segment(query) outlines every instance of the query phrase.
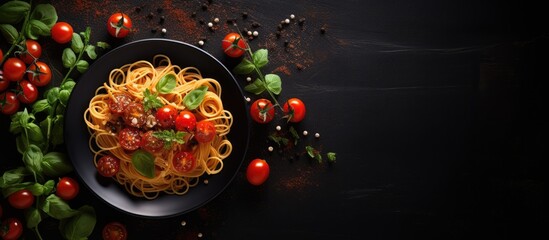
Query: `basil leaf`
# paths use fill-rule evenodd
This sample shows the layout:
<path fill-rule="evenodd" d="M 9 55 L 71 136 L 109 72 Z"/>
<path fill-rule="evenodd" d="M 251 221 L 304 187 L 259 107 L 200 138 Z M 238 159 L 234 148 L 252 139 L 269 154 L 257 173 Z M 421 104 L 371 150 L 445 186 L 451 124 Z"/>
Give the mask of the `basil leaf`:
<path fill-rule="evenodd" d="M 25 167 L 19 167 L 14 169 L 6 171 L 3 174 L 1 179 L 0 177 L 0 188 L 4 188 L 11 185 L 22 182 L 25 176 L 29 175 L 29 174 Z"/>
<path fill-rule="evenodd" d="M 97 54 L 95 50 L 95 46 L 93 45 L 87 45 L 84 50 L 85 50 L 85 51 L 89 58 L 93 60 L 97 58 Z"/>
<path fill-rule="evenodd" d="M 63 106 L 66 106 L 68 102 L 70 95 L 71 94 L 70 91 L 66 90 L 61 90 L 59 93 L 58 97 L 60 102 Z"/>
<path fill-rule="evenodd" d="M 64 219 L 60 221 L 59 229 L 65 239 L 74 240 L 79 239 L 77 240 L 87 239 L 92 233 L 97 221 L 95 212 L 94 208 L 88 205 L 84 205 L 78 209 L 77 213 L 73 217 Z"/>
<path fill-rule="evenodd" d="M 49 180 L 43 185 L 39 183 L 35 183 L 32 185 L 26 188 L 27 189 L 32 192 L 32 193 L 34 196 L 38 196 L 47 195 L 51 193 L 54 188 L 55 182 L 54 180 Z"/>
<path fill-rule="evenodd" d="M 201 86 L 196 89 L 192 90 L 191 92 L 187 93 L 183 99 L 183 101 L 185 105 L 189 110 L 193 110 L 197 108 L 200 105 L 204 98 L 207 92 L 208 88 L 207 86 Z"/>
<path fill-rule="evenodd" d="M 266 49 L 258 49 L 252 56 L 253 62 L 257 68 L 260 68 L 264 66 L 269 62 L 268 59 L 268 50 Z"/>
<path fill-rule="evenodd" d="M 61 89 L 65 90 L 72 91 L 72 90 L 74 87 L 76 83 L 75 82 L 75 81 L 70 78 L 68 78 L 66 82 L 65 80 L 65 84 L 64 82 L 62 86 L 61 84 Z"/>
<path fill-rule="evenodd" d="M 274 74 L 269 74 L 265 75 L 266 88 L 271 92 L 277 95 L 281 93 L 282 89 L 281 84 L 282 84 L 281 79 L 278 75 Z"/>
<path fill-rule="evenodd" d="M 245 57 L 233 70 L 236 74 L 240 74 L 242 75 L 251 73 L 255 69 L 255 65 L 247 59 Z"/>
<path fill-rule="evenodd" d="M 38 20 L 33 19 L 29 21 L 29 25 L 26 29 L 25 34 L 28 38 L 36 40 L 41 36 L 48 36 L 50 33 L 50 27 Z"/>
<path fill-rule="evenodd" d="M 26 150 L 28 147 L 27 142 L 28 144 L 28 140 L 26 136 L 27 135 L 21 134 L 15 138 L 16 142 L 16 146 L 17 150 L 20 154 L 23 154 Z"/>
<path fill-rule="evenodd" d="M 157 91 L 162 94 L 167 94 L 171 92 L 176 86 L 176 76 L 172 74 L 167 74 L 163 76 L 155 86 Z"/>
<path fill-rule="evenodd" d="M 17 23 L 21 21 L 25 16 L 28 11 L 30 11 L 31 6 L 29 3 L 22 1 L 9 1 L 0 6 L 0 23 L 16 24 Z"/>
<path fill-rule="evenodd" d="M 258 95 L 264 92 L 266 88 L 265 89 L 265 85 L 261 80 L 257 79 L 255 81 L 251 83 L 244 87 L 244 90 L 253 94 Z"/>
<path fill-rule="evenodd" d="M 328 161 L 333 163 L 334 162 L 336 161 L 336 153 L 334 152 L 328 152 L 327 155 Z"/>
<path fill-rule="evenodd" d="M 86 27 L 85 32 L 81 32 L 80 35 L 84 38 L 84 42 L 88 43 L 91 38 L 91 27 L 87 26 L 89 27 Z"/>
<path fill-rule="evenodd" d="M 28 168 L 33 172 L 39 175 L 42 171 L 41 163 L 43 158 L 43 155 L 41 149 L 37 146 L 33 144 L 30 144 L 28 148 L 23 154 L 23 161 Z"/>
<path fill-rule="evenodd" d="M 79 60 L 76 64 L 76 68 L 78 72 L 83 73 L 89 68 L 89 63 L 85 60 Z"/>
<path fill-rule="evenodd" d="M 64 119 L 63 115 L 59 115 L 61 114 L 57 115 L 56 116 L 53 120 L 52 137 L 51 136 L 52 144 L 52 145 L 56 146 L 62 144 L 64 141 L 63 133 Z"/>
<path fill-rule="evenodd" d="M 34 114 L 49 110 L 50 108 L 51 110 L 51 106 L 48 102 L 47 99 L 41 99 L 37 101 L 32 105 L 32 113 Z"/>
<path fill-rule="evenodd" d="M 154 178 L 155 176 L 155 171 L 154 156 L 148 152 L 147 152 L 143 150 L 138 150 L 132 154 L 132 163 L 135 169 L 141 174 L 146 177 L 150 178 Z"/>
<path fill-rule="evenodd" d="M 15 27 L 9 24 L 0 24 L 0 31 L 8 43 L 13 44 L 14 44 L 16 40 L 19 36 L 19 33 Z"/>
<path fill-rule="evenodd" d="M 49 142 L 51 135 L 51 127 L 53 123 L 52 117 L 48 115 L 45 119 L 40 122 L 40 127 L 42 131 L 45 135 L 46 140 L 45 143 L 49 143 L 50 141 Z"/>
<path fill-rule="evenodd" d="M 79 34 L 75 33 L 74 32 L 71 41 L 71 49 L 76 53 L 80 53 L 84 48 L 84 44 Z"/>
<path fill-rule="evenodd" d="M 14 134 L 18 134 L 19 133 L 23 130 L 22 127 L 20 119 L 24 112 L 18 112 L 13 115 L 12 114 L 11 121 L 9 131 Z"/>
<path fill-rule="evenodd" d="M 43 156 L 43 159 L 41 163 L 42 168 L 44 174 L 50 177 L 60 177 L 65 175 L 71 172 L 73 168 L 71 164 L 68 160 L 65 154 L 58 152 L 49 152 Z"/>
<path fill-rule="evenodd" d="M 38 226 L 38 224 L 42 221 L 42 217 L 39 210 L 33 207 L 31 207 L 25 211 L 24 216 L 25 214 L 26 223 L 26 227 L 30 229 L 33 229 Z"/>
<path fill-rule="evenodd" d="M 45 36 L 49 36 L 50 32 L 50 30 L 57 21 L 58 19 L 58 15 L 57 15 L 55 7 L 50 4 L 39 4 L 34 7 L 33 13 L 32 11 L 30 18 L 30 19 L 34 19 L 38 20 L 43 23 L 48 27 L 47 34 L 49 35 L 42 35 Z"/>
<path fill-rule="evenodd" d="M 97 47 L 104 49 L 106 49 L 110 48 L 110 45 L 108 43 L 99 41 L 99 42 L 96 43 Z"/>
<path fill-rule="evenodd" d="M 24 182 L 20 183 L 12 184 L 6 187 L 1 189 L 2 191 L 3 196 L 7 198 L 10 195 L 20 190 L 25 189 L 34 184 L 33 182 Z"/>
<path fill-rule="evenodd" d="M 43 211 L 48 215 L 55 219 L 59 220 L 68 218 L 76 215 L 78 212 L 70 207 L 66 202 L 54 194 L 50 194 L 44 201 L 39 208 Z"/>
<path fill-rule="evenodd" d="M 27 133 L 29 137 L 29 140 L 31 140 L 34 142 L 41 142 L 43 139 L 44 138 L 41 130 L 39 126 L 36 124 L 32 122 L 27 124 Z"/>
<path fill-rule="evenodd" d="M 47 100 L 50 105 L 53 105 L 58 101 L 58 97 L 60 89 L 59 87 L 54 87 L 50 89 L 45 93 L 45 95 Z"/>
<path fill-rule="evenodd" d="M 62 61 L 63 65 L 65 68 L 69 68 L 75 64 L 77 59 L 77 58 L 74 52 L 71 48 L 65 48 L 62 54 Z"/>

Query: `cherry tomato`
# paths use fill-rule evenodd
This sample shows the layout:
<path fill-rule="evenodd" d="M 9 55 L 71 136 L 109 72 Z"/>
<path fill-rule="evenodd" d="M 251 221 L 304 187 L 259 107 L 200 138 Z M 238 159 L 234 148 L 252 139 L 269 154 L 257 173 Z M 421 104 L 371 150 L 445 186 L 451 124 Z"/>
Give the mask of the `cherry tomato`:
<path fill-rule="evenodd" d="M 201 143 L 205 143 L 209 142 L 213 140 L 216 134 L 216 129 L 214 124 L 210 121 L 206 120 L 201 120 L 203 121 L 199 121 L 196 125 L 196 130 L 195 137 L 197 141 Z"/>
<path fill-rule="evenodd" d="M 124 149 L 132 151 L 138 149 L 141 145 L 142 140 L 140 134 L 139 130 L 138 130 L 134 128 L 123 128 L 118 134 L 119 143 Z"/>
<path fill-rule="evenodd" d="M 255 159 L 250 162 L 250 163 L 247 168 L 246 174 L 247 180 L 248 180 L 250 184 L 257 186 L 263 184 L 267 179 L 269 177 L 270 169 L 268 164 L 265 160 L 261 159 Z"/>
<path fill-rule="evenodd" d="M 0 50 L 0 63 L 2 61 L 3 57 L 3 53 L 1 49 Z"/>
<path fill-rule="evenodd" d="M 186 151 L 182 151 L 175 154 L 172 161 L 174 169 L 178 172 L 182 173 L 186 173 L 193 170 L 195 168 L 196 164 L 196 160 L 191 152 Z"/>
<path fill-rule="evenodd" d="M 73 33 L 73 29 L 71 25 L 69 23 L 65 22 L 58 22 L 52 27 L 51 32 L 51 36 L 53 40 L 60 44 L 64 44 L 70 42 L 72 39 Z"/>
<path fill-rule="evenodd" d="M 296 98 L 291 98 L 283 105 L 283 110 L 286 115 L 285 117 L 287 117 L 288 121 L 296 123 L 302 121 L 305 117 L 306 113 L 306 109 L 304 104 L 300 99 Z"/>
<path fill-rule="evenodd" d="M 23 226 L 20 220 L 19 220 L 15 218 L 9 218 L 5 220 L 4 220 L 1 227 L 0 228 L 0 236 L 1 236 L 3 240 L 16 240 L 18 239 L 22 236 L 23 232 Z"/>
<path fill-rule="evenodd" d="M 103 240 L 126 240 L 128 236 L 127 230 L 126 229 L 124 225 L 118 222 L 110 222 L 103 227 L 102 234 Z"/>
<path fill-rule="evenodd" d="M 18 90 L 20 90 L 20 91 L 18 95 L 18 100 L 22 103 L 29 104 L 33 103 L 37 100 L 38 96 L 38 91 L 37 87 L 33 84 L 26 80 L 24 80 L 19 82 Z"/>
<path fill-rule="evenodd" d="M 42 49 L 40 44 L 36 41 L 31 39 L 27 39 L 26 41 L 25 39 L 26 50 L 18 57 L 21 59 L 27 64 L 30 64 L 40 57 L 42 53 Z"/>
<path fill-rule="evenodd" d="M 255 101 L 254 102 L 250 108 L 250 112 L 252 119 L 258 123 L 260 123 L 264 124 L 269 122 L 273 120 L 275 112 L 273 105 L 269 100 L 265 99 L 259 99 Z"/>
<path fill-rule="evenodd" d="M 62 199 L 68 201 L 74 198 L 78 195 L 79 191 L 79 185 L 77 181 L 70 177 L 62 177 L 58 182 L 55 194 Z"/>
<path fill-rule="evenodd" d="M 2 92 L 8 88 L 10 84 L 10 81 L 6 80 L 4 80 L 3 76 L 3 72 L 4 71 L 0 70 L 0 92 Z"/>
<path fill-rule="evenodd" d="M 118 114 L 123 114 L 127 107 L 132 101 L 131 97 L 128 95 L 124 93 L 118 93 L 120 94 L 115 94 L 112 96 L 114 97 L 109 99 L 108 104 L 111 113 Z"/>
<path fill-rule="evenodd" d="M 0 94 L 0 112 L 1 112 L 6 115 L 11 115 L 18 111 L 20 104 L 16 94 L 12 92 L 7 92 Z"/>
<path fill-rule="evenodd" d="M 8 201 L 12 207 L 13 207 L 17 209 L 26 209 L 32 206 L 34 202 L 35 198 L 29 190 L 23 189 L 13 193 L 8 196 Z"/>
<path fill-rule="evenodd" d="M 117 158 L 110 155 L 105 155 L 98 160 L 96 168 L 97 168 L 98 172 L 101 176 L 107 177 L 111 177 L 115 176 L 118 172 L 120 167 L 120 160 Z"/>
<path fill-rule="evenodd" d="M 170 105 L 165 105 L 157 110 L 155 117 L 156 117 L 157 123 L 159 126 L 166 129 L 171 128 L 174 126 L 176 118 L 177 118 L 177 112 L 176 108 Z"/>
<path fill-rule="evenodd" d="M 196 118 L 194 114 L 192 112 L 188 111 L 181 111 L 179 115 L 177 117 L 175 121 L 175 126 L 176 130 L 181 131 L 191 132 L 195 130 L 196 126 Z"/>
<path fill-rule="evenodd" d="M 132 28 L 132 22 L 131 18 L 127 15 L 123 13 L 115 13 L 110 16 L 108 20 L 107 27 L 108 33 L 112 36 L 116 38 L 122 38 L 126 37 L 129 33 L 131 28 Z"/>
<path fill-rule="evenodd" d="M 39 61 L 37 61 L 29 66 L 29 71 L 27 75 L 28 80 L 36 86 L 40 87 L 45 86 L 49 84 L 52 78 L 52 74 L 51 70 L 47 64 L 43 62 Z"/>
<path fill-rule="evenodd" d="M 26 69 L 26 65 L 25 64 L 22 60 L 18 58 L 12 57 L 13 58 L 9 58 L 4 62 L 3 69 L 3 76 L 4 80 L 13 81 L 20 81 L 23 77 L 25 73 Z"/>
<path fill-rule="evenodd" d="M 142 148 L 150 152 L 156 153 L 163 149 L 164 145 L 164 141 L 158 138 L 153 135 L 154 131 L 150 130 L 149 129 L 142 137 Z"/>
<path fill-rule="evenodd" d="M 139 128 L 139 127 L 143 126 L 146 120 L 146 116 L 143 105 L 140 103 L 134 102 L 130 102 L 127 106 L 123 116 L 124 121 L 126 125 Z"/>
<path fill-rule="evenodd" d="M 245 41 L 242 39 L 240 34 L 236 33 L 233 32 L 226 35 L 222 41 L 222 48 L 225 53 L 226 54 L 230 57 L 236 58 L 241 56 L 244 54 L 245 50 L 247 47 Z"/>

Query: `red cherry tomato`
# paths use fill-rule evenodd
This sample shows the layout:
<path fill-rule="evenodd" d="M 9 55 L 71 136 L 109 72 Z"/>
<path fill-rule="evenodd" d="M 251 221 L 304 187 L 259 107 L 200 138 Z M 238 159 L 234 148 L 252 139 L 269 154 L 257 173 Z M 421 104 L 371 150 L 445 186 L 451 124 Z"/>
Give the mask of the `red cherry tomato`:
<path fill-rule="evenodd" d="M 241 56 L 244 54 L 245 50 L 247 47 L 245 42 L 244 39 L 242 39 L 240 34 L 236 33 L 233 32 L 226 35 L 222 41 L 222 48 L 226 55 L 230 57 L 236 58 Z"/>
<path fill-rule="evenodd" d="M 124 149 L 132 151 L 138 149 L 141 145 L 141 141 L 142 141 L 139 130 L 134 128 L 123 128 L 118 134 L 119 143 Z"/>
<path fill-rule="evenodd" d="M 265 99 L 259 99 L 255 101 L 254 102 L 250 108 L 250 114 L 253 120 L 258 123 L 264 124 L 269 122 L 273 120 L 275 112 L 273 105 L 269 100 Z"/>
<path fill-rule="evenodd" d="M 5 220 L 4 220 L 1 227 L 0 228 L 0 236 L 1 236 L 3 240 L 16 240 L 18 239 L 22 236 L 23 232 L 23 226 L 20 220 L 19 220 L 15 218 L 9 218 Z"/>
<path fill-rule="evenodd" d="M 0 70 L 0 92 L 2 92 L 8 88 L 10 84 L 10 81 L 4 79 L 3 76 L 3 72 L 4 71 Z"/>
<path fill-rule="evenodd" d="M 6 115 L 11 115 L 18 111 L 20 104 L 16 94 L 12 92 L 6 92 L 0 94 L 0 112 L 1 112 Z"/>
<path fill-rule="evenodd" d="M 128 236 L 127 230 L 126 229 L 124 225 L 118 222 L 111 222 L 107 224 L 106 224 L 102 230 L 102 236 L 103 240 L 126 240 Z"/>
<path fill-rule="evenodd" d="M 72 178 L 68 177 L 62 177 L 58 182 L 55 194 L 62 199 L 68 201 L 75 198 L 78 195 L 79 191 L 79 185 L 77 181 Z"/>
<path fill-rule="evenodd" d="M 30 64 L 39 58 L 41 57 L 42 51 L 41 45 L 36 41 L 31 39 L 27 39 L 26 41 L 25 39 L 26 50 L 18 57 L 21 59 L 27 64 Z"/>
<path fill-rule="evenodd" d="M 155 117 L 156 117 L 157 123 L 161 128 L 167 129 L 169 128 L 173 128 L 175 121 L 177 117 L 177 112 L 176 108 L 171 105 L 165 105 L 157 110 Z"/>
<path fill-rule="evenodd" d="M 37 100 L 38 96 L 38 91 L 37 87 L 33 84 L 26 80 L 24 80 L 19 82 L 18 90 L 20 90 L 20 92 L 17 97 L 18 97 L 18 100 L 22 103 L 29 104 L 33 103 Z"/>
<path fill-rule="evenodd" d="M 134 102 L 130 102 L 127 106 L 123 116 L 124 121 L 126 125 L 139 128 L 140 127 L 144 125 L 146 120 L 146 115 L 144 110 L 144 106 L 140 103 Z"/>
<path fill-rule="evenodd" d="M 27 78 L 28 78 L 30 82 L 39 87 L 45 86 L 49 84 L 50 83 L 52 78 L 52 74 L 51 70 L 47 64 L 43 62 L 39 61 L 38 61 L 29 66 L 29 71 L 27 74 Z"/>
<path fill-rule="evenodd" d="M 288 116 L 288 121 L 296 123 L 301 121 L 305 118 L 306 112 L 305 104 L 299 99 L 297 98 L 291 98 L 283 105 L 283 110 L 286 115 L 287 118 Z"/>
<path fill-rule="evenodd" d="M 35 198 L 29 190 L 23 189 L 13 193 L 8 196 L 8 201 L 12 207 L 13 207 L 17 209 L 26 209 L 32 206 L 34 202 Z"/>
<path fill-rule="evenodd" d="M 120 94 L 115 94 L 112 96 L 114 97 L 109 99 L 108 104 L 110 111 L 115 114 L 120 114 L 124 113 L 127 107 L 132 101 L 131 97 L 128 95 L 124 93 L 118 93 Z"/>
<path fill-rule="evenodd" d="M 3 57 L 3 53 L 1 49 L 0 50 L 0 63 L 2 61 Z"/>
<path fill-rule="evenodd" d="M 126 37 L 129 33 L 132 27 L 132 22 L 131 18 L 127 15 L 123 13 L 113 13 L 109 18 L 107 23 L 107 27 L 108 33 L 112 36 L 116 38 L 122 38 Z"/>
<path fill-rule="evenodd" d="M 149 129 L 142 137 L 142 148 L 150 152 L 156 153 L 163 149 L 164 145 L 164 141 L 158 138 L 153 135 L 154 131 L 150 130 Z"/>
<path fill-rule="evenodd" d="M 96 168 L 97 168 L 98 172 L 101 176 L 107 177 L 111 177 L 115 176 L 118 172 L 120 167 L 120 161 L 118 158 L 108 155 L 102 157 L 98 160 Z"/>
<path fill-rule="evenodd" d="M 196 126 L 196 118 L 194 114 L 192 112 L 188 111 L 181 111 L 179 115 L 177 117 L 175 121 L 175 126 L 176 130 L 181 131 L 191 132 L 195 130 Z"/>
<path fill-rule="evenodd" d="M 175 154 L 172 161 L 174 169 L 178 172 L 182 173 L 186 173 L 193 170 L 195 168 L 196 164 L 196 160 L 191 152 L 183 151 Z"/>
<path fill-rule="evenodd" d="M 13 57 L 12 58 L 8 58 L 4 63 L 2 70 L 3 70 L 3 76 L 4 80 L 13 81 L 18 81 L 22 80 L 26 70 L 26 65 L 21 59 Z"/>
<path fill-rule="evenodd" d="M 206 120 L 202 120 L 196 124 L 196 130 L 195 137 L 198 142 L 203 143 L 207 143 L 213 140 L 216 134 L 216 129 L 214 124 L 210 121 Z"/>
<path fill-rule="evenodd" d="M 247 168 L 246 174 L 247 180 L 248 180 L 250 184 L 257 186 L 263 184 L 267 179 L 269 177 L 270 169 L 268 164 L 265 160 L 261 159 L 255 159 L 250 162 L 250 163 Z"/>
<path fill-rule="evenodd" d="M 73 29 L 71 25 L 69 23 L 65 22 L 58 22 L 52 27 L 51 32 L 51 36 L 53 40 L 60 44 L 64 44 L 70 42 L 72 39 L 73 33 Z"/>

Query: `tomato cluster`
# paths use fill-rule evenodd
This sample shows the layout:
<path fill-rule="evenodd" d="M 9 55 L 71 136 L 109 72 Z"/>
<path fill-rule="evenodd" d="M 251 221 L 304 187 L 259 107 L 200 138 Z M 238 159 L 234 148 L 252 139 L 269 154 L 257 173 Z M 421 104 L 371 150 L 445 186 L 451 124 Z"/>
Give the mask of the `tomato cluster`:
<path fill-rule="evenodd" d="M 51 82 L 52 74 L 50 67 L 44 62 L 39 60 L 42 54 L 42 46 L 35 40 L 28 39 L 16 46 L 23 50 L 15 52 L 14 56 L 3 59 L 3 63 L 0 72 L 0 112 L 6 115 L 11 115 L 18 111 L 21 104 L 32 104 L 37 100 L 39 92 L 37 87 L 42 87 L 47 85 Z M 4 55 L 0 52 L 0 56 Z"/>

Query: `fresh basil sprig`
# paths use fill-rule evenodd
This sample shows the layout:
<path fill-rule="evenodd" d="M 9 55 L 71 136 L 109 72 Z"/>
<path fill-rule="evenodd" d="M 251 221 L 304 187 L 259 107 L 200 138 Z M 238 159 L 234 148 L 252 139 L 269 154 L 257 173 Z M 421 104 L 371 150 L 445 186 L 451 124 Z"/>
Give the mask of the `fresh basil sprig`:
<path fill-rule="evenodd" d="M 185 144 L 184 138 L 186 134 L 185 132 L 178 131 L 174 131 L 172 128 L 171 130 L 167 130 L 157 131 L 153 132 L 153 136 L 163 141 L 164 143 L 164 148 L 169 149 L 170 149 L 173 143 L 181 144 Z"/>
<path fill-rule="evenodd" d="M 253 53 L 248 49 L 251 60 L 245 57 L 233 70 L 236 74 L 241 74 L 243 75 L 250 74 L 255 71 L 258 76 L 256 80 L 244 87 L 245 91 L 258 95 L 266 91 L 271 95 L 276 103 L 276 100 L 273 94 L 277 95 L 281 93 L 282 89 L 282 82 L 280 77 L 276 74 L 269 74 L 263 75 L 260 69 L 268 64 L 268 49 L 259 49 Z M 278 103 L 275 105 L 279 105 Z"/>
<path fill-rule="evenodd" d="M 197 108 L 202 102 L 208 90 L 208 86 L 201 86 L 197 88 L 186 94 L 184 98 L 183 97 L 183 102 L 185 105 L 189 110 L 193 110 Z"/>
<path fill-rule="evenodd" d="M 158 97 L 159 96 L 155 93 L 151 93 L 149 89 L 146 89 L 144 92 L 143 106 L 145 111 L 149 111 L 151 109 L 155 109 L 163 106 L 163 104 Z"/>

